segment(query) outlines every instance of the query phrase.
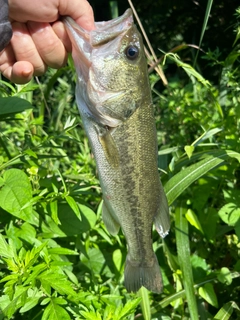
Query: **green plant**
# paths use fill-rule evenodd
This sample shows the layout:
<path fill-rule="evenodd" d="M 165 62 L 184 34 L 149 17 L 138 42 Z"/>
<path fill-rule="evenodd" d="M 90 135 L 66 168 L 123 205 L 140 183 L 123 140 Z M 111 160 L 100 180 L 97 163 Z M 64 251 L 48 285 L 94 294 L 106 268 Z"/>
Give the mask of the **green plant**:
<path fill-rule="evenodd" d="M 179 70 L 168 78 L 169 86 L 161 89 L 159 75 L 150 75 L 156 114 L 159 146 L 159 168 L 171 210 L 172 227 L 169 235 L 162 242 L 154 229 L 153 234 L 154 248 L 159 259 L 164 281 L 164 292 L 159 296 L 141 289 L 138 295 L 127 293 L 123 285 L 123 271 L 126 254 L 126 244 L 123 234 L 111 238 L 101 220 L 101 194 L 95 164 L 84 133 L 74 98 L 75 79 L 72 61 L 63 69 L 56 71 L 50 69 L 44 77 L 24 86 L 14 86 L 2 80 L 0 84 L 0 291 L 0 319 L 52 320 L 59 319 L 91 319 L 96 320 L 145 319 L 226 319 L 239 317 L 239 271 L 240 226 L 239 165 L 240 157 L 239 120 L 240 110 L 239 87 L 239 35 L 237 32 L 236 41 L 226 57 L 222 59 L 218 50 L 206 52 L 202 58 L 208 63 L 210 68 L 218 66 L 221 70 L 221 76 L 217 84 L 204 79 L 199 72 L 174 53 L 164 55 L 162 66 L 166 74 L 174 64 Z"/>

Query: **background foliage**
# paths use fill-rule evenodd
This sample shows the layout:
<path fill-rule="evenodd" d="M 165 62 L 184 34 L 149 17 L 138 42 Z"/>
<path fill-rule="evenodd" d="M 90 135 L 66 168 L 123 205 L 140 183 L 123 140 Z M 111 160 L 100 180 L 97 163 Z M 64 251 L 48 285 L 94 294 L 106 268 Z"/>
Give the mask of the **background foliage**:
<path fill-rule="evenodd" d="M 197 49 L 190 45 L 198 46 L 207 5 L 207 2 L 171 1 L 147 1 L 135 3 L 135 5 L 167 77 L 168 85 L 163 87 L 160 77 L 153 71 L 150 75 L 158 131 L 159 151 L 159 168 L 170 206 L 172 225 L 169 236 L 163 241 L 153 232 L 153 243 L 162 271 L 164 282 L 164 292 L 159 296 L 143 290 L 137 295 L 127 293 L 123 285 L 123 272 L 126 253 L 126 242 L 121 232 L 117 237 L 110 237 L 101 221 L 101 193 L 94 160 L 83 130 L 74 98 L 75 74 L 71 58 L 67 67 L 57 71 L 50 69 L 47 74 L 24 86 L 14 85 L 2 79 L 0 86 L 0 298 L 0 319 L 27 319 L 31 320 L 80 319 L 218 319 L 239 318 L 240 284 L 239 276 L 240 224 L 239 156 L 240 148 L 239 131 L 240 127 L 239 18 L 240 11 L 236 1 L 213 3 L 201 48 L 196 61 Z M 97 20 L 109 19 L 116 3 L 92 1 Z M 126 2 L 118 1 L 119 14 L 128 6 Z M 164 55 L 161 50 L 172 53 Z"/>

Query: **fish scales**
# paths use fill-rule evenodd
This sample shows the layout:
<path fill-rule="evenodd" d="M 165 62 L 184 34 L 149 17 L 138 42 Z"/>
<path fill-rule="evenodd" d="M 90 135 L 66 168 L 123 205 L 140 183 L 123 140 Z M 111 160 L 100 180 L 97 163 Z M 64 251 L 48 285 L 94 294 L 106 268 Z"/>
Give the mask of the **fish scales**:
<path fill-rule="evenodd" d="M 155 222 L 156 229 L 163 238 L 169 231 L 169 217 L 167 201 L 159 176 L 157 161 L 157 139 L 151 94 L 146 64 L 141 37 L 133 23 L 131 10 L 127 10 L 123 16 L 105 23 L 96 24 L 96 30 L 91 32 L 84 31 L 69 18 L 64 19 L 73 47 L 73 56 L 78 76 L 78 83 L 76 87 L 76 98 L 86 133 L 89 139 L 96 162 L 103 195 L 103 220 L 109 232 L 114 235 L 118 233 L 120 226 L 126 238 L 128 249 L 125 270 L 125 285 L 128 291 L 136 292 L 143 286 L 152 291 L 159 293 L 162 289 L 162 281 L 161 274 L 157 259 L 152 247 L 152 226 Z M 134 58 L 127 56 L 127 49 Z"/>

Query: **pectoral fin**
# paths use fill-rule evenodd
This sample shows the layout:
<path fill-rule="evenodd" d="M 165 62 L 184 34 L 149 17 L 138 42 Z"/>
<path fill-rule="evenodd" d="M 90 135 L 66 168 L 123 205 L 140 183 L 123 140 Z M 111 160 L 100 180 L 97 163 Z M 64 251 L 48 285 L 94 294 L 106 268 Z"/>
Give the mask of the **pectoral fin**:
<path fill-rule="evenodd" d="M 168 234 L 170 227 L 170 220 L 168 203 L 163 187 L 161 189 L 161 193 L 160 198 L 161 196 L 160 206 L 158 211 L 154 219 L 154 223 L 157 231 L 162 238 L 163 238 Z"/>
<path fill-rule="evenodd" d="M 117 168 L 119 164 L 119 157 L 118 150 L 115 143 L 110 131 L 110 130 L 101 128 L 98 133 L 99 141 L 101 144 L 106 158 L 109 163 L 113 168 Z"/>
<path fill-rule="evenodd" d="M 102 211 L 102 218 L 105 225 L 109 233 L 113 235 L 114 237 L 119 231 L 120 227 L 119 223 L 115 220 L 110 212 L 107 207 L 105 203 L 106 202 L 103 202 Z"/>

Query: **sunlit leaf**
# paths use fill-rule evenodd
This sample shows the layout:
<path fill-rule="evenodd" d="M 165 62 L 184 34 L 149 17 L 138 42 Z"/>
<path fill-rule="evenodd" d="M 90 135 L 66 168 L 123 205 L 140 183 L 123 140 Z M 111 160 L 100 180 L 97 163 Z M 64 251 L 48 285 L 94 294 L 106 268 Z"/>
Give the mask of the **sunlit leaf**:
<path fill-rule="evenodd" d="M 22 170 L 16 169 L 8 169 L 3 175 L 3 179 L 2 181 L 3 185 L 0 191 L 0 206 L 5 210 L 15 216 L 34 225 L 38 225 L 38 214 L 32 210 L 31 200 L 32 198 L 32 190 L 30 182 L 26 174 Z"/>
<path fill-rule="evenodd" d="M 213 285 L 210 283 L 206 283 L 205 285 L 199 288 L 199 295 L 210 304 L 215 307 L 217 308 L 218 306 L 218 302 L 217 297 L 214 290 Z"/>

